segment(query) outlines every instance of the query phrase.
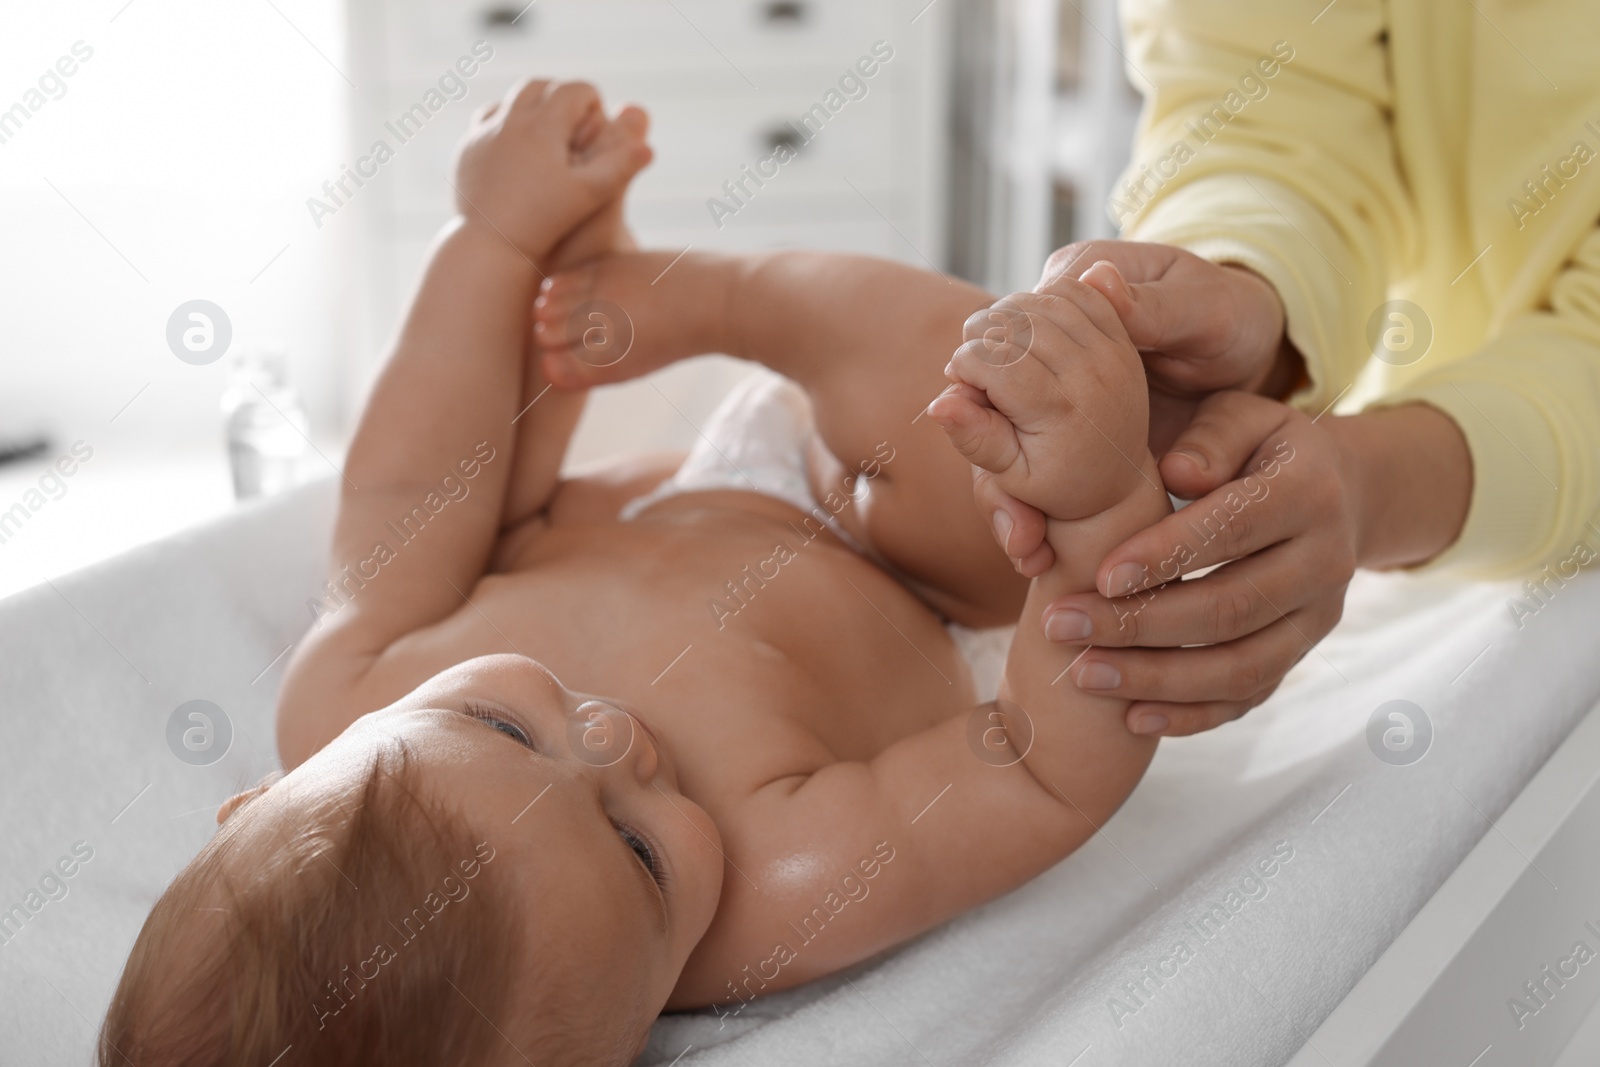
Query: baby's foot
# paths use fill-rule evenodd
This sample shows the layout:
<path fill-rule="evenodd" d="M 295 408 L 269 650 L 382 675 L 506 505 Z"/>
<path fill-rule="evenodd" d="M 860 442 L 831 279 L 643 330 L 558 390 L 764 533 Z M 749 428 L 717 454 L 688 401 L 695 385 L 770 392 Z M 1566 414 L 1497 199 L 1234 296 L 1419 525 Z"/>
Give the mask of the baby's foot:
<path fill-rule="evenodd" d="M 534 307 L 535 337 L 542 353 L 541 370 L 557 388 L 579 388 L 637 377 L 679 359 L 729 349 L 728 328 L 733 291 L 739 274 L 739 259 L 710 253 L 634 252 L 603 256 L 545 279 Z"/>
<path fill-rule="evenodd" d="M 1110 303 L 1100 293 L 1075 280 L 1063 279 L 1042 292 L 1013 294 L 968 318 L 964 341 L 945 370 L 953 384 L 926 409 L 968 461 L 992 474 L 999 488 L 1055 521 L 1074 522 L 1107 511 L 1137 493 L 1158 493 L 1160 482 L 1147 442 L 1149 416 L 1147 387 L 1140 358 Z"/>

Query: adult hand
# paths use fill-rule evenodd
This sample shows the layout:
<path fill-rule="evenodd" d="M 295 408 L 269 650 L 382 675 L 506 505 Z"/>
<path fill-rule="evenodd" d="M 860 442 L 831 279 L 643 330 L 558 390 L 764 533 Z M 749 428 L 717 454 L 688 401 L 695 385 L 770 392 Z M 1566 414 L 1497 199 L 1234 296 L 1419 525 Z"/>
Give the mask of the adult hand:
<path fill-rule="evenodd" d="M 1054 640 L 1092 643 L 1070 675 L 1079 686 L 1131 699 L 1126 719 L 1133 732 L 1184 735 L 1218 726 L 1266 700 L 1287 673 L 1340 619 L 1345 589 L 1356 566 L 1389 567 L 1425 562 L 1458 536 L 1471 498 L 1472 462 L 1463 435 L 1448 415 L 1418 403 L 1346 417 L 1311 418 L 1247 390 L 1216 392 L 1197 400 L 1193 394 L 1211 389 L 1254 388 L 1281 397 L 1300 375 L 1299 358 L 1283 340 L 1282 306 L 1265 282 L 1248 271 L 1215 265 L 1166 246 L 1114 241 L 1071 245 L 1052 256 L 1043 284 L 1072 271 L 1111 300 L 1143 355 L 1151 384 L 1151 448 L 1168 491 L 1194 502 L 1109 552 L 1097 570 L 1098 591 L 1062 597 L 1037 621 Z M 1038 576 L 1054 562 L 1041 514 L 1005 494 L 980 470 L 974 482 L 978 506 L 993 513 L 997 539 L 1023 575 Z M 1215 571 L 1186 582 L 1175 579 L 1220 564 Z"/>
<path fill-rule="evenodd" d="M 1083 689 L 1130 698 L 1127 723 L 1135 733 L 1190 734 L 1232 720 L 1267 699 L 1290 669 L 1338 622 L 1358 556 L 1360 527 L 1353 473 L 1332 429 L 1280 403 L 1236 391 L 1209 396 L 1160 464 L 1161 477 L 1173 493 L 1195 502 L 1130 538 L 1107 555 L 1096 572 L 1097 591 L 1061 597 L 1047 608 L 1042 622 L 1050 638 L 1093 643 L 1069 676 Z M 1220 564 L 1224 566 L 1196 580 L 1178 581 L 1180 576 Z"/>
<path fill-rule="evenodd" d="M 1077 278 L 1108 297 L 1144 362 L 1150 389 L 1149 447 L 1155 457 L 1163 457 L 1195 415 L 1201 396 L 1227 388 L 1285 396 L 1302 372 L 1302 359 L 1284 339 L 1284 308 L 1272 287 L 1248 269 L 1215 264 L 1173 246 L 1144 242 L 1102 240 L 1068 244 L 1049 256 L 1036 290 L 1043 290 L 1064 276 Z M 1055 557 L 1044 540 L 1045 520 L 1041 513 L 999 491 L 980 469 L 975 471 L 978 505 L 993 512 L 997 538 L 1025 576 L 1033 577 L 1047 569 Z"/>
<path fill-rule="evenodd" d="M 1159 463 L 1160 476 L 1173 493 L 1195 502 L 1126 540 L 1105 556 L 1096 573 L 1097 590 L 1063 597 L 1048 606 L 1039 624 L 1053 640 L 1092 643 L 1069 675 L 1079 687 L 1131 699 L 1126 722 L 1135 733 L 1191 734 L 1230 721 L 1267 699 L 1288 672 L 1340 619 L 1346 587 L 1357 565 L 1377 568 L 1422 563 L 1450 544 L 1460 531 L 1471 498 L 1472 462 L 1463 436 L 1450 417 L 1424 403 L 1315 420 L 1278 402 L 1239 392 L 1222 392 L 1202 400 L 1195 418 Z M 1025 517 L 1004 531 L 1003 544 L 1025 574 L 1039 574 L 1053 561 L 1042 530 Z M 1017 514 L 1022 507 L 980 476 L 977 481 L 978 505 Z M 1225 564 L 1197 579 L 1174 579 L 1219 564 Z"/>
<path fill-rule="evenodd" d="M 1174 246 L 1142 242 L 1109 240 L 1073 243 L 1058 250 L 1046 262 L 1041 287 L 1064 275 L 1075 277 L 1103 293 L 1113 305 L 1143 359 L 1151 388 L 1151 449 L 1161 456 L 1193 413 L 1193 400 L 1221 389 L 1243 390 L 1283 398 L 1300 379 L 1304 361 L 1284 337 L 1284 310 L 1276 291 L 1262 278 L 1241 266 L 1215 264 Z"/>

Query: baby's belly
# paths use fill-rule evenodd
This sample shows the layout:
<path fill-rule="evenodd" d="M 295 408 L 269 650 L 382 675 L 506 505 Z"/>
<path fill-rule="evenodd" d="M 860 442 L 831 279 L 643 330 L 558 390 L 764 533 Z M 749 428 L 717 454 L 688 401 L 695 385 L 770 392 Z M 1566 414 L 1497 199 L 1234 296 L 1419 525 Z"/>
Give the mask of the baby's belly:
<path fill-rule="evenodd" d="M 484 578 L 473 597 L 475 607 L 495 623 L 485 632 L 471 607 L 456 615 L 455 638 L 492 640 L 496 627 L 521 651 L 545 663 L 572 688 L 629 699 L 672 720 L 710 715 L 726 724 L 731 716 L 780 720 L 815 736 L 836 759 L 870 758 L 888 744 L 973 705 L 971 674 L 937 616 L 895 580 L 788 507 L 769 498 L 727 491 L 672 498 L 633 521 L 553 525 L 528 540 L 509 571 Z"/>

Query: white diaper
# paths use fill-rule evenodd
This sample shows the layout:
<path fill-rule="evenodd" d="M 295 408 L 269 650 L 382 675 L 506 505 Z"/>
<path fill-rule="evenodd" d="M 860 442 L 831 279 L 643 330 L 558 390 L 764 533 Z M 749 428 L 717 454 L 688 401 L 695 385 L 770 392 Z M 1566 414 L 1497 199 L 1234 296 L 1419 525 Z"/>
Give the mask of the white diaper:
<path fill-rule="evenodd" d="M 835 517 L 813 497 L 808 484 L 806 454 L 816 426 L 809 397 L 795 382 L 764 368 L 743 379 L 720 404 L 680 468 L 650 492 L 625 503 L 619 514 L 623 520 L 630 520 L 655 503 L 682 493 L 723 489 L 761 493 L 789 503 L 825 523 L 844 542 L 870 559 L 873 555 L 837 523 Z M 945 626 L 973 672 L 980 700 L 994 700 L 1014 626 L 975 631 L 951 622 Z"/>
<path fill-rule="evenodd" d="M 796 383 L 772 371 L 762 369 L 741 380 L 715 410 L 703 432 L 678 470 L 649 493 L 631 500 L 621 508 L 620 517 L 628 521 L 653 504 L 681 493 L 722 489 L 750 491 L 775 497 L 808 512 L 819 506 L 808 489 L 805 452 L 815 428 L 809 397 Z"/>

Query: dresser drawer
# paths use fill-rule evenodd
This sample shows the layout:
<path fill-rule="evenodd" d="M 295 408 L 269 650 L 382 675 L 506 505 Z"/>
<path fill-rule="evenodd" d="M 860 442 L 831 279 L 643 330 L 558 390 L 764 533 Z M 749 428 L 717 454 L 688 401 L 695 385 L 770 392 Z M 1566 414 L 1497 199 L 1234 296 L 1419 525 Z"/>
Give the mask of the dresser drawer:
<path fill-rule="evenodd" d="M 736 65 L 757 67 L 799 63 L 835 66 L 842 70 L 869 53 L 874 42 L 884 40 L 892 47 L 897 28 L 894 23 L 895 4 L 886 0 L 673 0 L 684 21 L 690 22 L 703 36 L 703 46 L 714 47 Z M 760 88 L 759 70 L 745 70 Z"/>
<path fill-rule="evenodd" d="M 806 96 L 643 100 L 652 117 L 651 141 L 657 156 L 634 184 L 640 195 L 724 199 L 732 208 L 740 205 L 728 198 L 723 182 L 744 180 L 750 199 L 761 199 L 775 191 L 798 192 L 823 188 L 849 190 L 846 180 L 863 189 L 886 189 L 895 182 L 894 141 L 896 99 L 885 90 L 876 90 L 860 100 L 850 102 L 818 128 L 808 126 L 809 140 L 804 142 L 798 124 L 824 92 Z M 370 136 L 384 138 L 396 152 L 386 167 L 393 208 L 404 213 L 447 208 L 453 195 L 446 181 L 457 144 L 472 110 L 495 98 L 484 86 L 475 86 L 469 96 L 430 117 L 420 133 L 401 145 L 394 132 L 399 118 L 416 100 L 394 95 L 385 111 L 370 118 Z M 781 165 L 773 155 L 779 142 L 794 146 L 794 157 Z M 757 173 L 765 186 L 745 177 L 744 166 Z"/>
<path fill-rule="evenodd" d="M 763 89 L 763 69 L 775 65 L 850 66 L 880 38 L 894 42 L 894 3 L 839 0 L 541 0 L 525 9 L 519 0 L 404 0 L 380 11 L 387 79 L 395 83 L 431 79 L 482 40 L 495 49 L 491 65 L 570 76 L 620 69 L 682 69 L 715 72 L 733 89 Z"/>

